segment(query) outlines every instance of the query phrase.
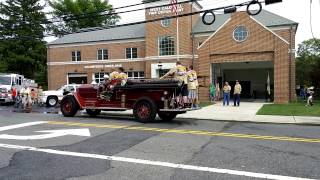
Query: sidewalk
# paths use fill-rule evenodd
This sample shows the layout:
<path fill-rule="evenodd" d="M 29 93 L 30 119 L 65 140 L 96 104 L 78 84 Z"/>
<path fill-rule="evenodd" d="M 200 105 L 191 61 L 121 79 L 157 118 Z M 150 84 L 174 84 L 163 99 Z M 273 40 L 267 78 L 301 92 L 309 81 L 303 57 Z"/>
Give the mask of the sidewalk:
<path fill-rule="evenodd" d="M 208 106 L 196 111 L 191 111 L 184 114 L 178 115 L 178 118 L 199 119 L 211 120 L 218 121 L 229 121 L 252 122 L 264 123 L 295 124 L 315 124 L 320 125 L 320 117 L 316 117 L 294 116 L 283 116 L 261 115 L 256 115 L 259 109 L 266 103 L 250 102 L 251 103 L 245 102 L 241 103 L 241 107 L 234 107 L 233 105 L 227 106 L 223 106 L 221 102 L 219 102 L 216 104 Z"/>
<path fill-rule="evenodd" d="M 320 117 L 291 116 L 282 116 L 260 115 L 256 115 L 259 109 L 266 103 L 256 102 L 242 102 L 240 107 L 234 107 L 233 105 L 227 106 L 222 106 L 221 102 L 216 103 L 218 104 L 211 105 L 195 111 L 190 111 L 184 114 L 181 114 L 176 117 L 179 119 L 194 119 L 201 120 L 224 121 L 248 122 L 262 123 L 266 123 L 287 124 L 305 124 L 320 125 Z M 132 110 L 121 112 L 107 112 L 108 114 L 127 115 L 132 116 Z"/>

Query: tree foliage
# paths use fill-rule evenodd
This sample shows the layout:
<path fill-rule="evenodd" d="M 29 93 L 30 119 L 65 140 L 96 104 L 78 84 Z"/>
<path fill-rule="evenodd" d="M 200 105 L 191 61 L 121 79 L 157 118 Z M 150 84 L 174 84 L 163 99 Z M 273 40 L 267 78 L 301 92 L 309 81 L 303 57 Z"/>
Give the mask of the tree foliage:
<path fill-rule="evenodd" d="M 304 41 L 300 44 L 299 45 L 298 50 L 297 52 L 298 56 L 296 60 L 296 70 L 297 84 L 303 85 L 320 87 L 320 39 L 310 39 L 305 41 Z"/>
<path fill-rule="evenodd" d="M 46 17 L 42 10 L 43 10 L 44 6 L 40 4 L 40 0 L 6 0 L 5 2 L 0 4 L 0 72 L 22 74 L 29 78 L 34 78 L 36 73 L 46 74 L 46 52 L 45 42 L 43 40 L 45 28 L 42 24 L 46 21 Z M 47 82 L 39 82 L 43 84 Z"/>
<path fill-rule="evenodd" d="M 51 24 L 50 29 L 57 35 L 63 35 L 64 32 L 74 32 L 82 28 L 97 27 L 115 25 L 119 21 L 120 17 L 115 14 L 107 15 L 115 12 L 112 5 L 108 4 L 108 0 L 53 0 L 48 2 L 53 9 L 54 19 L 60 19 L 61 21 L 57 23 Z"/>

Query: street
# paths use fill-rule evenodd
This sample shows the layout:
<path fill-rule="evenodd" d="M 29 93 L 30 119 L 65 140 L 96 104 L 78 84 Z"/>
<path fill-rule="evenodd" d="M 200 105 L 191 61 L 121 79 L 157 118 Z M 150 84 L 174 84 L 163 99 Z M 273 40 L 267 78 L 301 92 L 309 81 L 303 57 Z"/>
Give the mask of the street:
<path fill-rule="evenodd" d="M 291 179 L 303 178 L 308 179 L 320 179 L 320 135 L 318 126 L 288 125 L 279 125 L 258 123 L 232 122 L 220 122 L 177 118 L 171 122 L 165 122 L 157 121 L 153 123 L 143 124 L 134 121 L 132 117 L 110 115 L 106 114 L 93 118 L 81 113 L 72 118 L 66 118 L 58 113 L 47 113 L 45 108 L 29 113 L 13 112 L 10 106 L 0 106 L 0 179 L 70 179 L 74 180 L 97 179 L 134 179 L 138 180 L 145 179 L 170 179 L 174 180 L 187 179 Z M 49 111 L 54 112 L 54 108 Z"/>

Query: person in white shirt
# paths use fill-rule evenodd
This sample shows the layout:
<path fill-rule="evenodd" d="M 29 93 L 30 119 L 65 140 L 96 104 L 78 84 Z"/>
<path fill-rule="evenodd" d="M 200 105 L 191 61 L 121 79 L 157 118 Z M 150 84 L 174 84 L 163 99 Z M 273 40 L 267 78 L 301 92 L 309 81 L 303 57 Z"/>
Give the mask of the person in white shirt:
<path fill-rule="evenodd" d="M 23 109 L 27 109 L 28 107 L 30 108 L 32 104 L 31 95 L 31 91 L 29 87 L 25 86 L 20 90 L 20 93 L 22 97 L 22 101 Z"/>

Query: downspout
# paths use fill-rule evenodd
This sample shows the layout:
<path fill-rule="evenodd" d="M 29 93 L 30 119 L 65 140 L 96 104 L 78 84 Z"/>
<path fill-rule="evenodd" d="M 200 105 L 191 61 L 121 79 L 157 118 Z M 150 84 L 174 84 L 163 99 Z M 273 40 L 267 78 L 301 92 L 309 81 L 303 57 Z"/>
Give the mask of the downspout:
<path fill-rule="evenodd" d="M 193 16 L 192 15 L 190 16 L 191 20 L 191 24 L 190 29 L 191 27 L 191 32 L 192 36 L 191 34 L 192 42 L 192 65 L 194 68 L 194 62 L 195 58 L 194 51 L 195 53 L 194 44 L 194 40 L 193 25 Z M 191 6 L 191 14 L 193 11 L 193 5 L 194 1 L 192 1 Z"/>
<path fill-rule="evenodd" d="M 290 101 L 294 100 L 292 98 L 292 76 L 291 78 L 292 74 L 292 48 L 293 50 L 292 45 L 292 25 L 290 25 L 290 37 L 289 44 L 290 42 L 289 59 L 289 101 Z"/>

